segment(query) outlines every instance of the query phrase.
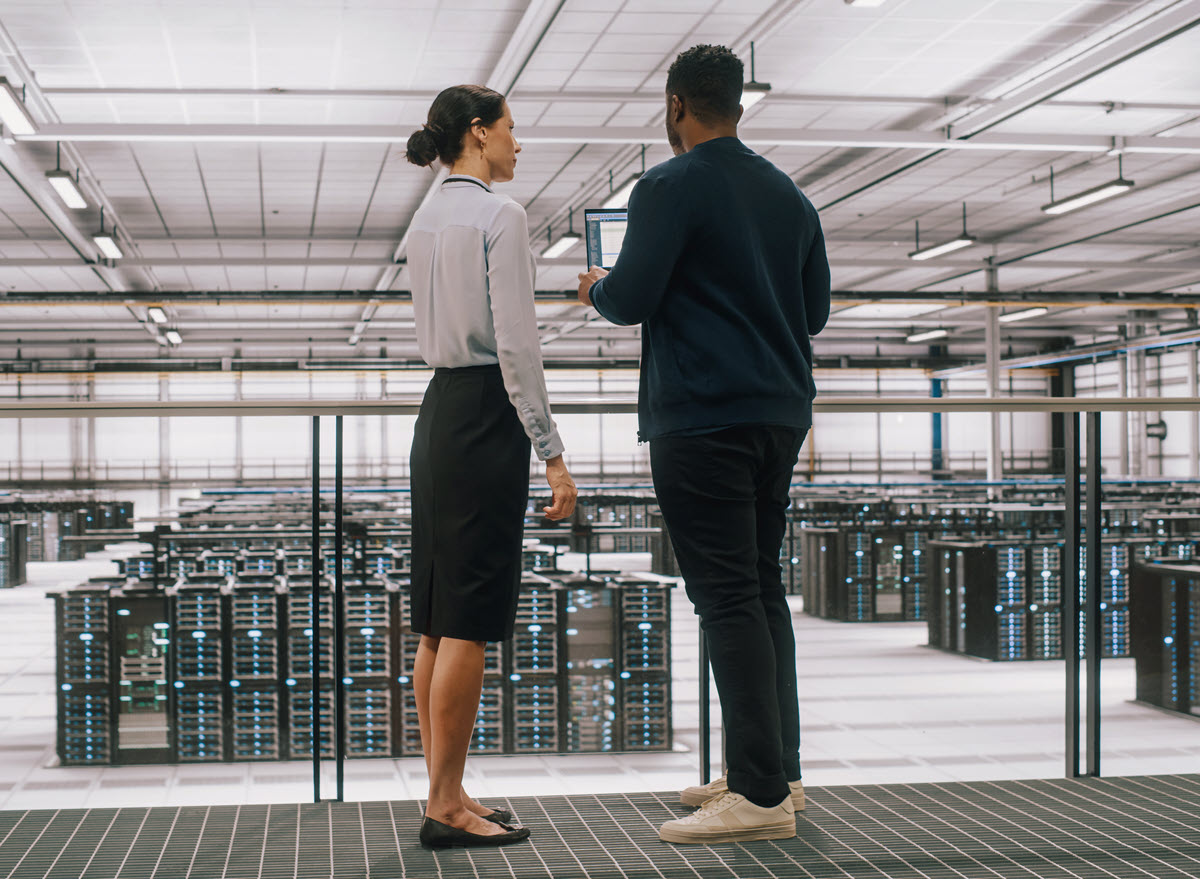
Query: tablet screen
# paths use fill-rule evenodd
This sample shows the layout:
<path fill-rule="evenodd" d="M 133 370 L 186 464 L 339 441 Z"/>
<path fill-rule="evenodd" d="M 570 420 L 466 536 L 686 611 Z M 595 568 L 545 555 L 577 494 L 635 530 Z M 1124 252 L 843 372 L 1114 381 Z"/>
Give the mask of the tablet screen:
<path fill-rule="evenodd" d="M 618 209 L 608 210 L 590 209 L 585 211 L 585 225 L 588 267 L 600 267 L 610 271 L 615 264 L 625 236 L 627 225 L 627 209 Z"/>

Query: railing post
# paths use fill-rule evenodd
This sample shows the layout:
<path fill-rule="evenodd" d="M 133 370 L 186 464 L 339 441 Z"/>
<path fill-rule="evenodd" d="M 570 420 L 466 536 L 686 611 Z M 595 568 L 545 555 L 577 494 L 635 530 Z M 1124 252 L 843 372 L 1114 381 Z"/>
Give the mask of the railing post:
<path fill-rule="evenodd" d="M 700 785 L 708 784 L 711 779 L 710 672 L 707 639 L 702 628 L 699 635 L 699 716 L 700 738 Z"/>
<path fill-rule="evenodd" d="M 314 803 L 321 802 L 320 705 L 320 597 L 321 553 L 320 528 L 320 416 L 312 416 L 312 547 L 311 570 L 312 585 L 311 600 L 311 614 L 312 636 L 310 640 L 311 648 L 312 687 L 311 699 L 312 713 L 312 746 Z"/>
<path fill-rule="evenodd" d="M 1088 412 L 1087 425 L 1086 518 L 1087 545 L 1086 590 L 1084 609 L 1084 659 L 1086 667 L 1086 775 L 1100 777 L 1100 665 L 1103 653 L 1103 631 L 1101 614 L 1103 555 L 1101 536 L 1101 435 L 1101 411 Z"/>
<path fill-rule="evenodd" d="M 1062 615 L 1062 638 L 1065 667 L 1065 744 L 1066 778 L 1079 777 L 1080 761 L 1079 726 L 1080 716 L 1079 681 L 1079 619 L 1078 608 L 1080 561 L 1079 481 L 1080 449 L 1079 433 L 1080 423 L 1079 412 L 1067 412 L 1064 418 L 1064 477 L 1065 502 L 1064 515 L 1064 548 L 1061 609 Z"/>
<path fill-rule="evenodd" d="M 333 607 L 334 627 L 333 631 L 335 716 L 334 733 L 336 769 L 336 800 L 341 803 L 344 799 L 345 722 L 345 648 L 343 584 L 343 471 L 344 467 L 343 444 L 343 416 L 337 414 L 335 422 L 335 587 Z"/>

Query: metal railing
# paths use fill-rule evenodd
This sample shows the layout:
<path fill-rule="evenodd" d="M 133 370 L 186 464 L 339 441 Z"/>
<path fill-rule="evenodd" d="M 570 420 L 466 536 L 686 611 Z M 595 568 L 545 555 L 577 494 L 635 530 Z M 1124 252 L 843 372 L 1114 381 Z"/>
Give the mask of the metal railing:
<path fill-rule="evenodd" d="M 831 413 L 981 413 L 1041 412 L 1065 414 L 1065 569 L 1063 609 L 1063 645 L 1082 645 L 1082 650 L 1065 650 L 1065 765 L 1067 777 L 1100 775 L 1101 546 L 1100 539 L 1101 473 L 1100 437 L 1102 412 L 1200 412 L 1200 398 L 1081 398 L 1015 397 L 1003 398 L 823 397 L 814 402 L 814 414 Z M 264 401 L 160 403 L 85 402 L 75 403 L 10 402 L 0 408 L 0 418 L 168 417 L 251 415 L 302 415 L 312 417 L 313 528 L 312 597 L 313 628 L 319 628 L 320 558 L 320 418 L 335 417 L 335 544 L 338 548 L 334 574 L 334 613 L 338 615 L 343 588 L 342 549 L 344 463 L 343 418 L 347 415 L 411 415 L 419 411 L 419 398 L 399 401 Z M 588 414 L 636 411 L 636 401 L 629 398 L 562 397 L 552 402 L 553 411 L 564 414 Z M 701 635 L 700 711 L 701 715 L 701 783 L 709 781 L 711 740 L 707 648 Z M 345 697 L 340 666 L 335 670 L 336 800 L 344 799 Z M 320 802 L 321 739 L 316 694 L 320 692 L 318 639 L 314 638 L 313 759 L 314 800 Z M 1087 524 L 1087 569 L 1083 608 L 1077 607 L 1082 529 Z M 334 619 L 335 656 L 343 655 L 344 630 Z M 1086 413 L 1086 468 L 1084 463 L 1080 414 Z M 1086 767 L 1081 771 L 1081 743 L 1086 743 Z M 1086 696 L 1080 701 L 1080 669 Z M 1083 616 L 1083 640 L 1079 631 L 1080 609 Z M 1080 476 L 1085 477 L 1085 491 L 1080 495 Z"/>

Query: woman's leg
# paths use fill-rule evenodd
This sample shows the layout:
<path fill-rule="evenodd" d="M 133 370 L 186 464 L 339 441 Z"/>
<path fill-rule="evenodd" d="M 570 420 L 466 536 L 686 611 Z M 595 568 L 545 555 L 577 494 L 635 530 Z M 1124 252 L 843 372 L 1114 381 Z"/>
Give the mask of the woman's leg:
<path fill-rule="evenodd" d="M 430 729 L 430 689 L 437 657 L 440 638 L 421 635 L 414 666 L 414 686 L 420 729 L 421 742 L 428 775 L 432 779 L 432 773 L 430 756 L 434 747 Z M 470 811 L 478 815 L 492 814 L 493 810 L 480 804 L 468 795 L 463 788 L 461 794 L 464 806 Z"/>
<path fill-rule="evenodd" d="M 478 816 L 465 805 L 462 784 L 465 762 L 477 713 L 482 684 L 485 643 L 442 637 L 433 656 L 432 668 L 427 677 L 428 708 L 427 717 L 421 720 L 422 736 L 430 778 L 430 792 L 425 814 L 432 819 L 481 835 L 505 832 L 503 828 Z M 421 698 L 422 674 L 416 672 L 419 706 Z M 421 671 L 426 672 L 425 664 L 421 664 Z"/>

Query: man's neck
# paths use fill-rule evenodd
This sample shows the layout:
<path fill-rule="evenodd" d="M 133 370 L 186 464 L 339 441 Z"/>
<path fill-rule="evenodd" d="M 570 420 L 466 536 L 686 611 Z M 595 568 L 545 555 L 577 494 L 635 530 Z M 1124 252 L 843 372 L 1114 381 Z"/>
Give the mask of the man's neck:
<path fill-rule="evenodd" d="M 696 129 L 689 138 L 685 139 L 686 152 L 702 143 L 720 138 L 731 137 L 738 137 L 737 125 L 713 128 L 705 127 Z"/>

